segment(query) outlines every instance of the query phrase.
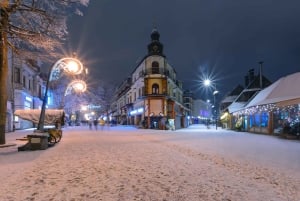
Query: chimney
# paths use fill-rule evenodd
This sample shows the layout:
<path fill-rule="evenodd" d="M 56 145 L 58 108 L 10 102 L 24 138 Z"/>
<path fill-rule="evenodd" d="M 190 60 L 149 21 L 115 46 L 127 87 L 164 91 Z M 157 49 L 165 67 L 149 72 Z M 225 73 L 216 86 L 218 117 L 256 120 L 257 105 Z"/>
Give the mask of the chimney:
<path fill-rule="evenodd" d="M 254 81 L 254 69 L 250 69 L 248 72 L 249 80 L 248 79 L 249 83 L 250 83 Z"/>
<path fill-rule="evenodd" d="M 246 88 L 249 84 L 249 77 L 247 76 L 244 77 L 245 82 L 245 86 Z"/>

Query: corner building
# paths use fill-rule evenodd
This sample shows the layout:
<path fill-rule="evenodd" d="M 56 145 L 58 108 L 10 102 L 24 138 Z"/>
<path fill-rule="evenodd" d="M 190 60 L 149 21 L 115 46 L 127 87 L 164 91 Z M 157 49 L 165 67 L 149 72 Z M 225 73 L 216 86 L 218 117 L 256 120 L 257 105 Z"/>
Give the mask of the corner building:
<path fill-rule="evenodd" d="M 126 83 L 130 80 L 131 83 L 124 94 L 124 87 L 119 88 L 116 94 L 121 94 L 116 97 L 117 108 L 115 116 L 121 124 L 124 120 L 124 111 L 125 111 L 127 124 L 140 126 L 145 128 L 162 129 L 166 129 L 166 122 L 168 122 L 173 129 L 183 128 L 188 126 L 188 122 L 187 118 L 188 110 L 183 103 L 183 93 L 182 84 L 176 77 L 176 71 L 172 66 L 168 64 L 166 57 L 163 53 L 163 44 L 159 41 L 160 35 L 156 28 L 152 30 L 151 37 L 151 41 L 148 45 L 148 53 L 137 66 Z M 120 104 L 121 101 L 124 104 Z"/>

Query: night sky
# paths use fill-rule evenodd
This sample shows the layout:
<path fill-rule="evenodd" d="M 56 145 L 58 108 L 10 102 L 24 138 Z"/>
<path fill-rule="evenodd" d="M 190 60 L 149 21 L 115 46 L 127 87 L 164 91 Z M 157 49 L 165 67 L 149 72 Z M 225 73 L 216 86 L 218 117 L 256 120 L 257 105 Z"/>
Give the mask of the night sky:
<path fill-rule="evenodd" d="M 259 71 L 259 61 L 263 61 L 263 74 L 272 82 L 283 76 L 299 71 L 300 67 L 300 0 L 294 0 L 158 0 L 91 0 L 89 7 L 85 9 L 83 17 L 73 16 L 69 21 L 69 41 L 67 45 L 68 50 L 77 52 L 78 56 L 89 70 L 92 80 L 119 84 L 127 77 L 131 75 L 137 64 L 147 53 L 147 46 L 150 42 L 150 34 L 155 25 L 160 33 L 160 40 L 164 46 L 164 52 L 169 62 L 177 72 L 177 78 L 183 82 L 184 89 L 191 89 L 198 98 L 203 91 L 201 85 L 201 77 L 210 76 L 214 81 L 222 96 L 224 96 L 239 84 L 244 84 L 244 77 L 250 68 L 254 68 L 256 75 Z"/>

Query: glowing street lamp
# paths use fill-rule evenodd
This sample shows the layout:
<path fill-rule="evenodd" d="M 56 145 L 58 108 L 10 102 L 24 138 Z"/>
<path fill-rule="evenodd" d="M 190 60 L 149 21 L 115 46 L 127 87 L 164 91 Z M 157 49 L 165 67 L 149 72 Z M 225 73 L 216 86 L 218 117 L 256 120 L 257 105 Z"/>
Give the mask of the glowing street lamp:
<path fill-rule="evenodd" d="M 210 86 L 211 84 L 211 80 L 207 79 L 204 80 L 204 85 L 206 86 Z"/>
<path fill-rule="evenodd" d="M 78 59 L 70 57 L 66 57 L 61 59 L 60 59 L 53 64 L 49 70 L 48 76 L 47 79 L 45 92 L 42 105 L 41 112 L 38 125 L 37 127 L 37 131 L 42 132 L 44 132 L 44 127 L 45 113 L 48 95 L 49 83 L 50 81 L 58 79 L 61 75 L 61 72 L 64 71 L 68 74 L 72 75 L 76 75 L 81 74 L 84 69 L 82 64 Z"/>
<path fill-rule="evenodd" d="M 82 80 L 76 80 L 72 81 L 72 82 L 68 84 L 67 88 L 66 88 L 64 96 L 66 96 L 72 93 L 72 91 L 75 91 L 77 93 L 81 93 L 85 91 L 86 91 L 87 87 L 86 83 Z"/>
<path fill-rule="evenodd" d="M 211 80 L 210 79 L 206 79 L 203 81 L 204 85 L 204 86 L 208 87 L 212 86 L 213 88 L 213 95 L 214 99 L 213 108 L 215 109 L 213 109 L 215 117 L 216 129 L 217 131 L 217 118 L 216 103 L 216 96 L 219 92 L 216 88 L 216 84 L 213 84 Z"/>

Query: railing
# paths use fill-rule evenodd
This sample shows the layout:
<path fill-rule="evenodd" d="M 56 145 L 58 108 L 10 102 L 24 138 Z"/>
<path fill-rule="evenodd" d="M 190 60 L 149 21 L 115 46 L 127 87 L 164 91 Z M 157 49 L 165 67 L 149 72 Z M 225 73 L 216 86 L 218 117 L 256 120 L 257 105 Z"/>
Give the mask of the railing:
<path fill-rule="evenodd" d="M 146 69 L 146 71 L 144 71 L 144 75 L 161 74 L 162 75 L 169 76 L 169 71 L 164 69 L 165 68 L 152 68 L 150 69 Z"/>

